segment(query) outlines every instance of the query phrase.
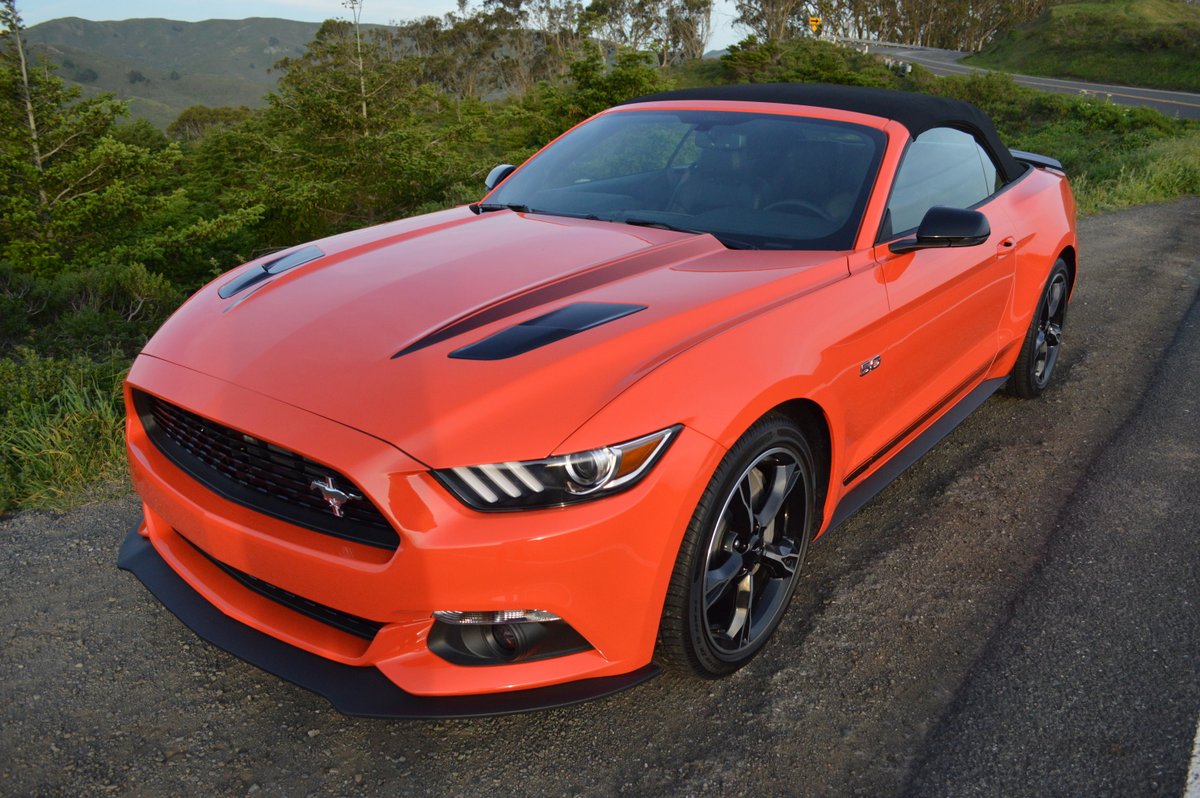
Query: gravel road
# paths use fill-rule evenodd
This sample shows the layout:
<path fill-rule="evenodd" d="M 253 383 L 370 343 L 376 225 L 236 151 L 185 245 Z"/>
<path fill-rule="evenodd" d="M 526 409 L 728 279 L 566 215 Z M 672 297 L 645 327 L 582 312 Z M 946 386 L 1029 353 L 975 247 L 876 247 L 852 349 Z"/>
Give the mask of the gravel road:
<path fill-rule="evenodd" d="M 392 722 L 346 718 L 310 693 L 281 682 L 197 639 L 115 563 L 118 544 L 140 514 L 134 497 L 58 514 L 26 513 L 1 521 L 0 793 L 15 795 L 644 795 L 965 795 L 969 785 L 992 785 L 977 794 L 1181 795 L 1199 704 L 1197 603 L 1200 599 L 1200 441 L 1197 437 L 1195 346 L 1179 344 L 1200 288 L 1200 198 L 1087 218 L 1081 225 L 1082 279 L 1068 318 L 1067 345 L 1054 386 L 1039 402 L 996 397 L 842 528 L 813 547 L 796 600 L 775 639 L 754 664 L 725 681 L 703 682 L 670 675 L 604 701 L 527 715 L 441 722 Z M 1090 728 L 1116 728 L 1103 745 L 1067 746 Z M 1125 685 L 1131 700 L 1088 703 L 1096 693 L 1122 693 Z M 1130 568 L 1121 568 L 1123 535 L 1131 538 Z M 1153 531 L 1139 538 L 1147 506 Z"/>

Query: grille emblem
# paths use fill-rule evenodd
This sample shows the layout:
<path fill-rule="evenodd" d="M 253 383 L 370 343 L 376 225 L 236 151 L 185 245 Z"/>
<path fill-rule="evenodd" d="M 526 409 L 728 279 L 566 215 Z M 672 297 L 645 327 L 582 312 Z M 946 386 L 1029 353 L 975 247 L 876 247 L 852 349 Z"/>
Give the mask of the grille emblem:
<path fill-rule="evenodd" d="M 310 483 L 310 488 L 320 493 L 328 504 L 331 511 L 336 517 L 343 517 L 343 505 L 350 501 L 362 500 L 362 496 L 342 491 L 334 486 L 332 476 L 327 476 L 324 481 L 315 480 Z"/>

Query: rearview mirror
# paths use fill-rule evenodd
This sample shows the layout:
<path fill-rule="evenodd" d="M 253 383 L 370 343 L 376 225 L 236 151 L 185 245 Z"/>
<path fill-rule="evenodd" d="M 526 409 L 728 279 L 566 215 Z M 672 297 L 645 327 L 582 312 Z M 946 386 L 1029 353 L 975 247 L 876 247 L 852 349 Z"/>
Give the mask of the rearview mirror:
<path fill-rule="evenodd" d="M 511 164 L 502 164 L 495 167 L 490 171 L 485 180 L 485 186 L 488 191 L 492 190 L 511 174 L 517 167 Z"/>
<path fill-rule="evenodd" d="M 889 246 L 890 251 L 897 254 L 928 248 L 974 246 L 984 243 L 990 235 L 990 226 L 986 217 L 978 211 L 940 206 L 934 206 L 928 210 L 917 230 L 916 237 L 899 240 Z"/>

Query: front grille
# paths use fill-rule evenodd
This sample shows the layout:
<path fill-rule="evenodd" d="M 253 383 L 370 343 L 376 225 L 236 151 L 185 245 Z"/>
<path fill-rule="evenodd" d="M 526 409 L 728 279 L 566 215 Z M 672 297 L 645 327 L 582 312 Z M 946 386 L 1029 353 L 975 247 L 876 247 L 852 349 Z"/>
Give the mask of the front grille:
<path fill-rule="evenodd" d="M 341 474 L 300 455 L 202 417 L 149 394 L 134 391 L 134 405 L 148 436 L 164 455 L 192 477 L 226 499 L 271 516 L 317 532 L 393 551 L 399 546 L 399 536 L 377 508 L 356 485 Z M 341 505 L 342 517 L 335 515 L 327 501 L 312 483 L 321 482 L 341 492 L 358 496 Z"/>
<path fill-rule="evenodd" d="M 181 538 L 222 571 L 248 589 L 308 617 L 355 636 L 371 641 L 385 624 L 347 613 L 302 597 L 250 575 L 216 559 L 181 535 Z"/>

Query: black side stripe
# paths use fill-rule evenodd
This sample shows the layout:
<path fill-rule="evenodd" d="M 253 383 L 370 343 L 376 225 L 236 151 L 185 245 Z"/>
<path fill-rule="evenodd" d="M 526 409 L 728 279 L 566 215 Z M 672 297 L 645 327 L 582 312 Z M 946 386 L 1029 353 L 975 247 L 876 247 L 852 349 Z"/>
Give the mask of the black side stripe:
<path fill-rule="evenodd" d="M 848 485 L 860 476 L 877 462 L 887 456 L 891 451 L 945 407 L 985 373 L 988 367 L 984 366 L 973 373 L 919 418 L 907 427 L 878 451 L 857 467 L 843 480 L 843 485 Z"/>

